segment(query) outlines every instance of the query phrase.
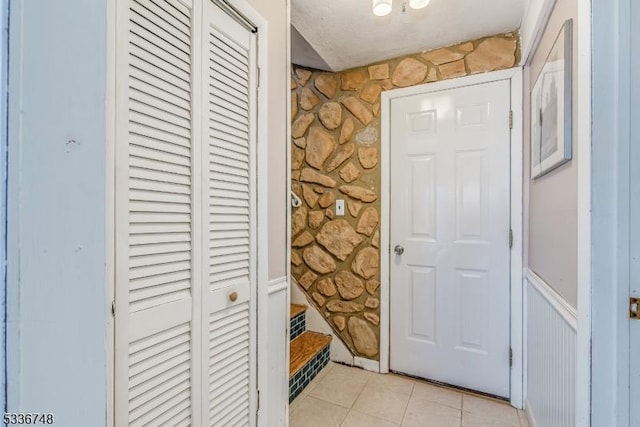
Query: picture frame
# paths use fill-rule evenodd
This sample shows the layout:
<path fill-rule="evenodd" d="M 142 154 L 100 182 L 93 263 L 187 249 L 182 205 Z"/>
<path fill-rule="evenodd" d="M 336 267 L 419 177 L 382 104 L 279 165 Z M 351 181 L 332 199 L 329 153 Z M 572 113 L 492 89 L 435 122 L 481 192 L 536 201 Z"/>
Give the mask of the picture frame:
<path fill-rule="evenodd" d="M 572 37 L 573 24 L 572 20 L 567 20 L 563 25 L 545 61 L 544 65 L 537 78 L 531 93 L 531 176 L 533 180 L 539 178 L 571 160 L 572 156 L 572 49 L 573 42 Z"/>

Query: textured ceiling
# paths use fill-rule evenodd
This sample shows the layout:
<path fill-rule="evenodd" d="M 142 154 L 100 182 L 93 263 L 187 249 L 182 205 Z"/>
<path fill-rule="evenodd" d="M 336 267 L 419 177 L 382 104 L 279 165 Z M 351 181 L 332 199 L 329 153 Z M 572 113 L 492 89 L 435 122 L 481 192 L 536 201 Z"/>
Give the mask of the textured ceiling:
<path fill-rule="evenodd" d="M 372 13 L 372 0 L 292 0 L 291 13 L 292 24 L 301 37 L 292 40 L 292 60 L 295 64 L 334 71 L 339 71 L 391 58 L 449 45 L 490 35 L 511 31 L 520 27 L 522 19 L 525 0 L 434 0 L 424 9 L 414 10 L 407 7 L 406 13 L 402 12 L 403 1 L 393 0 L 393 10 L 388 16 L 378 17 Z M 315 61 L 304 63 L 313 57 Z M 328 67 L 319 67 L 323 62 Z M 308 46 L 302 46 L 305 39 Z"/>

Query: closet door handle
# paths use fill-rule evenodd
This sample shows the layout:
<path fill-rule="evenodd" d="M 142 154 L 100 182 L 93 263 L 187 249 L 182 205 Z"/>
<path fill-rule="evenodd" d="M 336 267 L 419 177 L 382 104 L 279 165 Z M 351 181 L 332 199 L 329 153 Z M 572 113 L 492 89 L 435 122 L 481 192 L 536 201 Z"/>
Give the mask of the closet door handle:
<path fill-rule="evenodd" d="M 237 292 L 233 291 L 234 292 L 229 293 L 228 297 L 231 302 L 235 302 L 237 300 L 238 296 Z"/>

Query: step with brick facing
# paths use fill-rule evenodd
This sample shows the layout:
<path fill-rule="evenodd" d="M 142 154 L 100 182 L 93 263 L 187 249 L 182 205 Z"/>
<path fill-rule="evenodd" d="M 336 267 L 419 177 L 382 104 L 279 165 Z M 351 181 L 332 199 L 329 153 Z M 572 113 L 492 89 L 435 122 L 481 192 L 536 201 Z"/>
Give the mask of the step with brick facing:
<path fill-rule="evenodd" d="M 306 331 L 291 342 L 290 349 L 289 401 L 292 402 L 301 392 L 329 362 L 331 336 L 326 335 L 310 331 Z"/>

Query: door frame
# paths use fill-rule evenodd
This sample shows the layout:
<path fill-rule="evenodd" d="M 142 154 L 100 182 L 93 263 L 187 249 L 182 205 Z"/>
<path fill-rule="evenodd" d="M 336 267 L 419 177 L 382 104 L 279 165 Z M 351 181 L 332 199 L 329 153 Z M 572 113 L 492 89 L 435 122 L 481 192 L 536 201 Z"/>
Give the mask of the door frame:
<path fill-rule="evenodd" d="M 437 92 L 485 83 L 508 80 L 511 88 L 510 104 L 513 117 L 511 136 L 510 174 L 511 178 L 510 203 L 510 217 L 513 236 L 510 264 L 510 343 L 513 353 L 513 361 L 510 374 L 510 404 L 517 408 L 524 408 L 524 375 L 523 328 L 524 322 L 523 287 L 523 99 L 523 77 L 522 68 L 517 67 L 509 69 L 399 89 L 383 92 L 381 98 L 381 218 L 381 270 L 380 373 L 388 373 L 390 366 L 390 188 L 390 130 L 390 109 L 392 100 L 409 96 Z"/>
<path fill-rule="evenodd" d="M 578 371 L 578 378 L 585 377 L 579 387 L 580 415 L 594 426 L 604 425 L 631 426 L 634 418 L 631 390 L 632 359 L 631 348 L 631 322 L 637 322 L 629 319 L 629 299 L 636 275 L 633 263 L 638 236 L 633 233 L 633 181 L 638 175 L 632 144 L 638 136 L 638 128 L 629 112 L 639 105 L 637 99 L 638 87 L 632 84 L 633 68 L 638 62 L 636 41 L 638 13 L 634 14 L 633 0 L 594 0 L 589 15 L 578 23 L 578 28 L 585 27 L 592 31 L 577 42 L 592 48 L 588 57 L 583 52 L 585 73 L 592 72 L 591 80 L 586 80 L 587 87 L 579 90 L 590 102 L 583 105 L 585 120 L 579 127 L 583 132 L 579 153 L 590 152 L 590 158 L 584 160 L 584 173 L 592 179 L 584 185 L 585 198 L 590 197 L 581 208 L 585 218 L 583 231 L 592 238 L 580 247 L 590 256 L 585 275 L 591 281 L 579 282 L 578 295 L 583 294 L 583 299 L 578 301 L 579 329 L 585 342 L 578 348 L 578 359 L 583 372 Z M 619 28 L 615 33 L 610 28 Z"/>

